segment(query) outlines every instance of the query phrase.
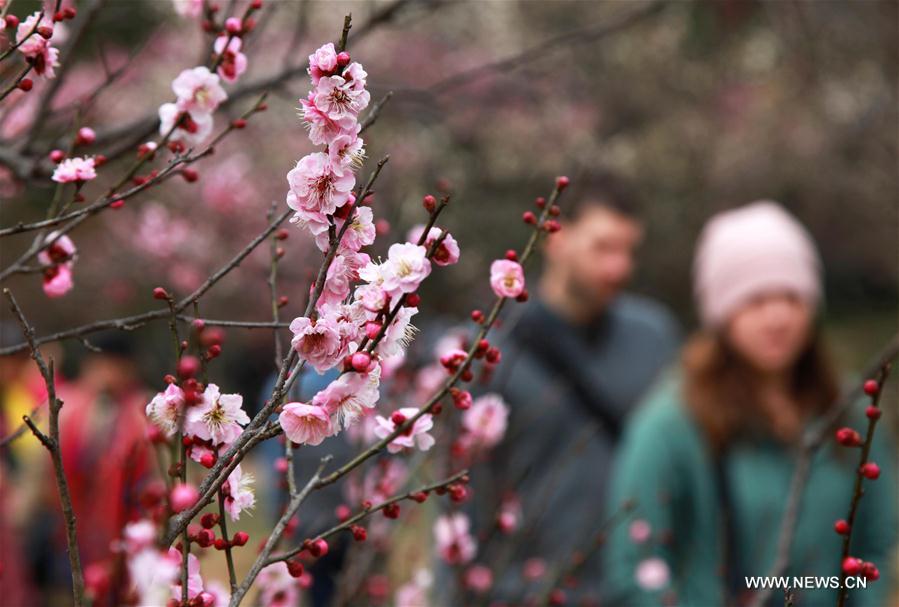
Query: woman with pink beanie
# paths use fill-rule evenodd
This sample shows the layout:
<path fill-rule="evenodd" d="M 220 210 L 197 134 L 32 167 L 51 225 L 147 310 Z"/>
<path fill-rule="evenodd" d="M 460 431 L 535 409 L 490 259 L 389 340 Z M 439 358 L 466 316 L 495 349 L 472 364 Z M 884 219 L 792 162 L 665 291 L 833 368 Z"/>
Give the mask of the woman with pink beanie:
<path fill-rule="evenodd" d="M 803 226 L 777 203 L 764 201 L 721 213 L 709 220 L 700 237 L 694 260 L 694 290 L 702 327 L 686 345 L 679 369 L 663 382 L 632 417 L 619 449 L 608 512 L 616 512 L 629 500 L 633 505 L 632 519 L 612 531 L 605 551 L 607 604 L 704 606 L 743 605 L 753 596 L 747 578 L 767 575 L 776 557 L 778 534 L 803 431 L 823 422 L 823 414 L 837 399 L 838 385 L 815 320 L 821 303 L 821 266 L 814 242 Z M 806 588 L 793 587 L 795 606 L 836 605 L 837 591 L 832 582 L 840 575 L 842 539 L 833 529 L 836 521 L 845 517 L 851 500 L 858 453 L 830 441 L 814 455 L 785 575 L 823 579 Z M 882 467 L 878 480 L 867 481 L 853 530 L 851 554 L 877 566 L 880 579 L 849 591 L 851 605 L 884 606 L 892 594 L 895 549 L 897 544 L 897 493 L 894 449 L 882 424 L 876 432 L 870 458 Z M 850 414 L 853 427 L 864 428 L 862 408 Z M 781 589 L 772 593 L 772 604 L 785 604 Z"/>

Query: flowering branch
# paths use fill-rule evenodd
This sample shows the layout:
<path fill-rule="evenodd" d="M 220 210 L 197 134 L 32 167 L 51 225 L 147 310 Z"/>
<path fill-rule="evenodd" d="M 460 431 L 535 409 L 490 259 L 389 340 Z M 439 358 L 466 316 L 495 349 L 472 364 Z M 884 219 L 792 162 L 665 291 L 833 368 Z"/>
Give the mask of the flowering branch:
<path fill-rule="evenodd" d="M 788 566 L 791 549 L 805 487 L 810 471 L 812 458 L 817 450 L 821 447 L 836 423 L 857 401 L 863 390 L 863 384 L 855 384 L 843 394 L 827 415 L 826 422 L 809 432 L 804 438 L 791 481 L 785 509 L 779 530 L 776 557 L 768 575 L 774 577 L 781 576 Z M 871 377 L 893 360 L 899 355 L 899 333 L 896 333 L 875 358 L 874 362 L 867 367 L 863 377 Z M 753 595 L 748 607 L 763 607 L 771 595 L 772 589 L 764 589 Z"/>
<path fill-rule="evenodd" d="M 71 338 L 75 338 L 108 329 L 115 329 L 129 331 L 136 329 L 152 321 L 169 317 L 170 309 L 164 308 L 122 318 L 98 321 L 35 339 L 37 345 Z M 180 300 L 175 306 L 176 314 L 180 314 L 235 268 L 260 244 L 271 234 L 290 216 L 291 212 L 287 210 L 274 219 L 265 230 L 258 235 L 228 262 L 208 278 L 204 283 L 188 296 Z M 23 342 L 0 350 L 0 355 L 7 355 L 27 349 L 28 344 Z"/>
<path fill-rule="evenodd" d="M 388 435 L 327 476 L 318 481 L 316 488 L 321 488 L 336 482 L 352 470 L 382 450 L 397 437 L 413 428 L 416 421 L 433 410 L 434 406 L 449 393 L 472 363 L 479 348 L 480 342 L 485 338 L 498 316 L 508 298 L 499 296 L 473 339 L 464 359 L 453 373 L 419 411 L 401 423 Z M 522 265 L 526 264 L 533 252 L 540 235 L 547 229 L 550 210 L 556 208 L 557 199 L 568 183 L 567 178 L 562 177 L 557 180 L 556 186 L 552 192 L 548 202 L 543 209 L 539 218 L 533 223 L 534 229 L 520 257 Z"/>
<path fill-rule="evenodd" d="M 847 575 L 860 573 L 866 577 L 876 579 L 880 576 L 876 565 L 850 556 L 851 540 L 858 506 L 864 492 L 863 479 L 875 480 L 879 477 L 880 471 L 876 463 L 868 461 L 876 424 L 882 415 L 879 403 L 883 387 L 891 368 L 889 363 L 881 367 L 875 380 L 868 380 L 864 385 L 864 392 L 873 398 L 871 404 L 866 411 L 868 426 L 864 442 L 861 447 L 851 502 L 847 518 L 836 522 L 835 530 L 844 536 L 840 562 L 841 566 L 838 607 L 844 607 L 848 593 L 845 583 Z"/>
<path fill-rule="evenodd" d="M 39 368 L 48 392 L 49 416 L 49 436 L 43 434 L 33 423 L 27 415 L 22 418 L 49 453 L 53 464 L 58 492 L 65 522 L 67 545 L 73 588 L 73 599 L 75 607 L 81 607 L 84 603 L 84 580 L 77 541 L 76 520 L 62 460 L 60 445 L 59 414 L 63 403 L 56 395 L 52 358 L 48 367 L 34 340 L 34 330 L 28 322 L 10 290 L 5 288 L 3 292 L 19 322 L 31 348 L 31 356 Z"/>

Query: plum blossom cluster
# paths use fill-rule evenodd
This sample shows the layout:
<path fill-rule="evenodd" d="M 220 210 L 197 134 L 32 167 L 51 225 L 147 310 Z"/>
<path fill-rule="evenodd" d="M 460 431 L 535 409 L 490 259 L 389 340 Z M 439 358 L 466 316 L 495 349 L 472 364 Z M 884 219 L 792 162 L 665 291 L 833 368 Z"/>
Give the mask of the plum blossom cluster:
<path fill-rule="evenodd" d="M 119 549 L 123 554 L 134 594 L 139 605 L 161 605 L 180 604 L 182 593 L 180 573 L 183 561 L 183 554 L 175 548 L 160 550 L 155 544 L 158 528 L 152 521 L 144 519 L 125 525 Z M 228 603 L 230 594 L 224 586 L 214 580 L 204 581 L 201 575 L 199 559 L 193 554 L 187 554 L 187 595 L 191 603 L 207 607 L 222 606 Z M 195 532 L 192 536 L 196 538 L 199 532 Z"/>
<path fill-rule="evenodd" d="M 213 130 L 213 114 L 222 102 L 228 98 L 220 83 L 220 77 L 204 66 L 198 66 L 181 72 L 172 82 L 172 89 L 176 96 L 176 102 L 162 104 L 159 109 L 160 134 L 171 142 L 180 142 L 186 146 L 199 145 L 207 139 Z"/>
<path fill-rule="evenodd" d="M 16 40 L 19 45 L 17 50 L 29 61 L 38 75 L 50 80 L 55 77 L 55 68 L 59 66 L 59 50 L 52 45 L 51 40 L 54 36 L 55 31 L 53 19 L 39 12 L 35 12 L 19 24 L 16 30 Z"/>
<path fill-rule="evenodd" d="M 287 197 L 287 205 L 296 212 L 292 221 L 305 225 L 315 237 L 327 232 L 330 226 L 329 216 L 337 215 L 337 221 L 353 221 L 356 237 L 345 242 L 343 254 L 351 254 L 374 241 L 374 231 L 370 216 L 360 215 L 356 211 L 352 193 L 356 180 L 354 171 L 364 156 L 364 142 L 360 136 L 359 113 L 369 105 L 370 93 L 365 89 L 367 74 L 359 63 L 350 61 L 349 53 L 338 53 L 332 43 L 328 43 L 310 55 L 308 69 L 313 87 L 306 98 L 300 100 L 302 117 L 309 130 L 309 136 L 314 145 L 325 146 L 324 151 L 312 153 L 302 158 L 286 176 L 290 187 Z M 330 243 L 327 239 L 315 238 L 320 249 L 327 250 Z M 337 211 L 346 207 L 343 213 Z"/>
<path fill-rule="evenodd" d="M 74 287 L 73 270 L 76 253 L 76 247 L 70 238 L 64 234 L 60 236 L 58 232 L 53 232 L 45 238 L 46 247 L 38 253 L 38 260 L 43 268 L 43 290 L 46 296 L 53 298 L 62 297 Z"/>
<path fill-rule="evenodd" d="M 450 234 L 433 226 L 425 236 L 424 225 L 412 231 L 409 242 L 392 244 L 385 260 L 374 261 L 363 249 L 375 241 L 376 231 L 369 199 L 356 200 L 356 170 L 365 154 L 358 114 L 369 105 L 365 69 L 329 43 L 316 50 L 309 58 L 309 72 L 313 89 L 301 102 L 302 116 L 313 144 L 325 146 L 323 151 L 307 154 L 287 175 L 288 186 L 287 205 L 295 212 L 291 221 L 308 231 L 321 251 L 335 253 L 318 294 L 313 315 L 295 318 L 290 325 L 293 349 L 319 374 L 341 365 L 341 375 L 306 403 L 295 402 L 284 405 L 279 420 L 286 435 L 293 443 L 316 445 L 350 426 L 376 407 L 383 365 L 402 358 L 415 330 L 410 321 L 418 311 L 416 290 L 432 269 L 432 260 L 439 266 L 458 262 L 460 248 Z M 413 446 L 426 451 L 434 442 L 427 433 L 433 421 L 425 414 L 402 436 L 391 442 L 389 449 L 392 453 Z M 383 438 L 418 410 L 407 415 L 397 410 L 390 419 L 379 416 L 372 433 Z"/>
<path fill-rule="evenodd" d="M 223 452 L 234 443 L 250 420 L 242 406 L 242 397 L 237 394 L 222 394 L 218 386 L 210 383 L 201 391 L 201 386 L 192 377 L 180 384 L 170 383 L 164 392 L 158 393 L 146 407 L 146 413 L 153 424 L 156 442 L 171 438 L 180 431 L 188 456 L 205 467 L 211 468 Z M 241 512 L 254 507 L 255 497 L 252 487 L 253 478 L 238 466 L 232 471 L 223 487 L 224 505 L 232 520 L 239 519 Z M 180 511 L 192 506 L 197 497 L 193 488 L 186 485 L 179 490 L 172 492 L 173 510 Z"/>

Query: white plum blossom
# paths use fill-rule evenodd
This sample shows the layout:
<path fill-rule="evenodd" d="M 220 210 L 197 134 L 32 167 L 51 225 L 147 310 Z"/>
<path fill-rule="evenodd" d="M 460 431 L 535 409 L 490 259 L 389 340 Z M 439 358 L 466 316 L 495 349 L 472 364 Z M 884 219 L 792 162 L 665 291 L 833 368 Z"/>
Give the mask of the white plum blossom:
<path fill-rule="evenodd" d="M 415 421 L 411 428 L 397 436 L 386 446 L 390 453 L 397 453 L 405 449 L 417 448 L 422 451 L 427 451 L 434 445 L 435 439 L 428 432 L 433 426 L 433 420 L 431 414 L 424 414 Z M 418 414 L 419 408 L 407 407 L 395 411 L 389 419 L 381 416 L 376 416 L 375 436 L 384 439 L 391 434 L 406 421 Z"/>
<path fill-rule="evenodd" d="M 227 481 L 223 484 L 222 489 L 225 496 L 224 506 L 233 522 L 239 519 L 241 512 L 248 510 L 254 507 L 255 503 L 255 495 L 252 487 L 254 480 L 253 475 L 243 472 L 241 466 L 237 465 L 228 477 Z"/>
<path fill-rule="evenodd" d="M 185 404 L 183 390 L 173 383 L 168 385 L 165 391 L 157 394 L 146 407 L 146 413 L 149 419 L 168 437 L 172 437 L 179 428 L 180 418 L 183 413 Z"/>
<path fill-rule="evenodd" d="M 202 401 L 195 406 L 189 409 L 185 426 L 185 432 L 205 440 L 210 440 L 216 445 L 221 444 L 230 445 L 235 441 L 242 431 L 242 426 L 249 423 L 250 419 L 242 407 L 242 396 L 238 394 L 221 394 L 219 387 L 215 384 L 209 384 L 204 391 Z"/>
<path fill-rule="evenodd" d="M 388 249 L 388 258 L 381 270 L 383 280 L 382 287 L 391 295 L 414 292 L 420 284 L 431 272 L 431 263 L 426 257 L 427 252 L 425 248 L 411 243 L 395 243 Z"/>

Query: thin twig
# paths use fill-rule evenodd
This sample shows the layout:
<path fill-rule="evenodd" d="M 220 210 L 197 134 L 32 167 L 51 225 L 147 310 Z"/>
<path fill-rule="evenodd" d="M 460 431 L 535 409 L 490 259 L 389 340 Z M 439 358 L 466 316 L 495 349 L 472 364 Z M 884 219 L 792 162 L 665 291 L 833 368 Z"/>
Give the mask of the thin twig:
<path fill-rule="evenodd" d="M 47 366 L 34 339 L 34 330 L 28 322 L 9 288 L 2 290 L 19 322 L 31 350 L 31 356 L 37 365 L 43 377 L 48 392 L 49 414 L 49 436 L 44 435 L 26 415 L 24 421 L 47 449 L 50 454 L 54 469 L 57 487 L 66 528 L 67 549 L 72 580 L 74 606 L 81 607 L 84 603 L 84 580 L 78 546 L 76 528 L 76 519 L 61 456 L 59 422 L 59 415 L 63 402 L 57 398 L 53 370 L 53 360 Z"/>

